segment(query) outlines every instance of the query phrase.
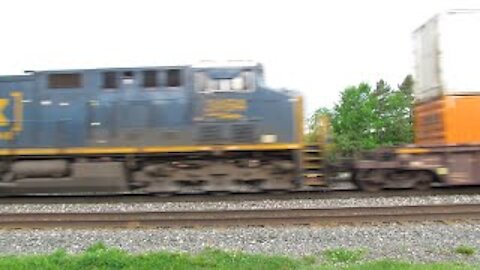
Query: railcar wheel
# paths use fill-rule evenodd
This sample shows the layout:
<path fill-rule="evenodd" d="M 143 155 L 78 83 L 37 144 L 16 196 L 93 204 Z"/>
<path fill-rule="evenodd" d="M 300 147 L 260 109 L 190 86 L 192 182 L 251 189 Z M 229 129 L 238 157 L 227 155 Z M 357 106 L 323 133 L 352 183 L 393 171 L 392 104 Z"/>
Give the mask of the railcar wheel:
<path fill-rule="evenodd" d="M 359 181 L 357 184 L 361 190 L 369 192 L 377 192 L 383 189 L 383 184 L 378 183 L 371 181 L 365 180 L 361 180 L 363 181 Z"/>
<path fill-rule="evenodd" d="M 433 180 L 433 175 L 430 173 L 426 171 L 420 171 L 415 173 L 415 177 L 416 181 L 413 187 L 414 189 L 419 190 L 427 190 L 431 188 L 431 184 Z"/>
<path fill-rule="evenodd" d="M 381 171 L 375 170 L 360 170 L 354 173 L 354 181 L 355 183 L 361 190 L 369 192 L 377 192 L 383 189 L 384 187 L 383 173 Z"/>

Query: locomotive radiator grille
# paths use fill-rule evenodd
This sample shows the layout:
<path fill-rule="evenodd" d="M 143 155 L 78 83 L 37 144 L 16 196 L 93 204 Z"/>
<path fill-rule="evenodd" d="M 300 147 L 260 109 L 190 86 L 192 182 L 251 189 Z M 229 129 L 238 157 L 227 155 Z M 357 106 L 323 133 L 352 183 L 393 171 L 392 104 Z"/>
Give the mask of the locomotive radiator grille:
<path fill-rule="evenodd" d="M 207 125 L 199 127 L 199 132 L 197 140 L 202 143 L 217 143 L 223 141 L 222 132 L 222 127 L 219 125 Z"/>
<path fill-rule="evenodd" d="M 238 143 L 249 143 L 254 142 L 256 141 L 255 134 L 255 126 L 251 124 L 233 124 L 231 128 L 231 137 L 233 142 Z"/>

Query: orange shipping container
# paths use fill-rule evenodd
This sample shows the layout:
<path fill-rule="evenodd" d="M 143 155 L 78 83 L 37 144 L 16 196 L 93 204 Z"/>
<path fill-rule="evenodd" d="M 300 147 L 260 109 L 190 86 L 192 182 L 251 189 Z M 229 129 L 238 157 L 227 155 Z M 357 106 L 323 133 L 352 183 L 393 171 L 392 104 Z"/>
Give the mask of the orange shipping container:
<path fill-rule="evenodd" d="M 480 143 L 480 96 L 445 96 L 433 101 L 416 105 L 414 112 L 415 116 L 415 143 L 420 145 L 435 144 L 459 144 Z"/>

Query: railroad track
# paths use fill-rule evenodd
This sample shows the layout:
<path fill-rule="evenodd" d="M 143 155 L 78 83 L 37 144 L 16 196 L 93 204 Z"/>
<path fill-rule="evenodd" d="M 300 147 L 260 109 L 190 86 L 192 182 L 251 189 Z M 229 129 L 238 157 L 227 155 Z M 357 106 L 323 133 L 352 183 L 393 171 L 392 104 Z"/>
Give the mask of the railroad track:
<path fill-rule="evenodd" d="M 9 229 L 56 228 L 136 228 L 169 227 L 192 227 L 264 226 L 305 226 L 351 224 L 368 223 L 402 222 L 451 221 L 473 221 L 480 220 L 480 204 L 453 204 L 448 205 L 434 205 L 387 207 L 363 207 L 320 209 L 273 209 L 251 210 L 201 211 L 157 212 L 109 212 L 87 213 L 0 213 L 0 228 Z"/>
<path fill-rule="evenodd" d="M 168 202 L 216 202 L 239 201 L 287 200 L 312 199 L 331 199 L 385 197 L 402 197 L 421 196 L 444 195 L 476 195 L 480 194 L 480 187 L 466 187 L 448 188 L 442 187 L 424 191 L 418 190 L 385 190 L 373 193 L 358 191 L 360 190 L 331 190 L 309 191 L 302 191 L 279 193 L 227 194 L 221 195 L 199 194 L 187 194 L 167 196 L 161 196 L 138 194 L 119 194 L 87 195 L 76 194 L 72 195 L 54 195 L 8 196 L 0 197 L 0 204 L 84 204 L 107 203 L 145 203 Z"/>

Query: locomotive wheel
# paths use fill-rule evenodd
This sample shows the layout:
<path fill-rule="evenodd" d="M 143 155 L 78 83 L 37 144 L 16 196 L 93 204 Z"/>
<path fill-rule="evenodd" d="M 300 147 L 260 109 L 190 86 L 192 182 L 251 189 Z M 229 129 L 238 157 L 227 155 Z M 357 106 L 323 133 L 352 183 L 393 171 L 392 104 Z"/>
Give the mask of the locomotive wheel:
<path fill-rule="evenodd" d="M 426 171 L 419 171 L 415 173 L 415 177 L 416 181 L 413 187 L 414 189 L 419 190 L 426 190 L 430 189 L 433 178 L 432 174 Z"/>
<path fill-rule="evenodd" d="M 382 178 L 383 174 L 381 171 L 377 170 L 358 170 L 354 175 L 354 181 L 355 183 L 361 190 L 369 192 L 377 192 L 383 189 L 384 187 L 384 183 Z"/>

